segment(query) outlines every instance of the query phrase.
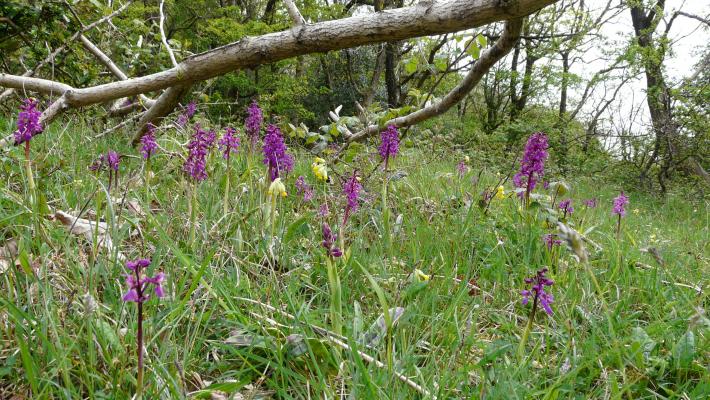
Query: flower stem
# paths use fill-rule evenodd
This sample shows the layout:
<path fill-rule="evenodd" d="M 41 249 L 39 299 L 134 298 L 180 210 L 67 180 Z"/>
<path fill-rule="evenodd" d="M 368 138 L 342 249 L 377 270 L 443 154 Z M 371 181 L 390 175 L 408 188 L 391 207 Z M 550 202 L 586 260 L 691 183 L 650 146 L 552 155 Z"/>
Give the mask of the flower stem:
<path fill-rule="evenodd" d="M 142 301 L 143 295 L 140 283 L 137 288 L 137 293 L 139 301 L 137 303 L 138 312 L 137 329 L 137 361 L 138 359 L 137 372 L 136 397 L 137 400 L 141 400 L 143 389 L 143 310 Z M 140 282 L 140 275 L 137 268 L 136 270 L 136 276 L 137 282 Z"/>
<path fill-rule="evenodd" d="M 145 198 L 146 204 L 150 209 L 150 159 L 149 157 L 146 161 L 145 168 Z"/>
<path fill-rule="evenodd" d="M 229 203 L 230 181 L 230 175 L 231 170 L 230 165 L 230 159 L 229 154 L 227 157 L 226 176 L 225 190 L 224 194 L 223 205 L 223 212 L 226 216 L 229 210 Z"/>
<path fill-rule="evenodd" d="M 529 316 L 528 322 L 521 338 L 518 349 L 518 355 L 521 360 L 525 357 L 525 350 L 528 339 L 533 326 L 535 314 L 537 308 L 538 298 L 537 293 L 534 297 L 532 310 Z"/>
<path fill-rule="evenodd" d="M 25 141 L 25 172 L 27 177 L 29 196 L 30 208 L 32 211 L 32 219 L 35 226 L 35 238 L 39 238 L 42 233 L 39 212 L 39 201 L 37 193 L 36 186 L 33 176 L 30 153 L 30 141 Z M 39 247 L 39 239 L 37 239 L 36 245 Z"/>
<path fill-rule="evenodd" d="M 271 200 L 270 219 L 271 233 L 270 237 L 273 242 L 274 239 L 275 231 L 276 217 L 277 195 L 278 194 L 272 194 L 268 196 L 272 199 Z"/>
<path fill-rule="evenodd" d="M 189 242 L 191 247 L 194 246 L 196 233 L 197 204 L 197 192 L 196 187 L 194 184 L 191 188 L 190 212 Z"/>
<path fill-rule="evenodd" d="M 390 221 L 388 220 L 390 219 L 389 210 L 387 206 L 388 184 L 388 158 L 385 162 L 384 176 L 383 180 L 382 195 L 382 206 L 383 228 L 383 236 L 386 252 L 389 256 L 391 252 Z"/>
<path fill-rule="evenodd" d="M 341 286 L 339 277 L 335 262 L 335 261 L 328 256 L 326 259 L 327 272 L 330 290 L 330 306 L 331 322 L 333 327 L 333 331 L 339 335 L 342 335 L 342 303 Z"/>

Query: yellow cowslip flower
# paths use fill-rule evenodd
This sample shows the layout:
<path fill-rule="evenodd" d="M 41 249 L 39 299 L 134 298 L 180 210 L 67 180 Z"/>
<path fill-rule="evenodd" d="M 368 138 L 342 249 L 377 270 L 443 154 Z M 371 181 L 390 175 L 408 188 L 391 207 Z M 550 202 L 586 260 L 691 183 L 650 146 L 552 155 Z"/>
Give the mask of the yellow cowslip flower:
<path fill-rule="evenodd" d="M 269 196 L 277 195 L 281 195 L 282 197 L 286 197 L 287 195 L 286 189 L 284 184 L 283 183 L 280 178 L 276 178 L 271 184 L 269 187 L 268 192 Z"/>
<path fill-rule="evenodd" d="M 503 200 L 505 197 L 505 193 L 504 186 L 500 185 L 501 186 L 498 186 L 495 194 L 495 198 L 498 200 Z"/>
<path fill-rule="evenodd" d="M 636 208 L 632 210 L 635 215 L 638 215 L 640 212 L 641 211 L 637 208 Z"/>
<path fill-rule="evenodd" d="M 328 177 L 328 174 L 327 167 L 323 164 L 312 163 L 312 170 L 314 174 L 318 180 L 327 181 Z"/>
<path fill-rule="evenodd" d="M 326 166 L 326 162 L 323 158 L 316 157 L 312 165 L 312 170 L 314 174 L 318 180 L 327 181 L 328 177 L 328 171 Z"/>
<path fill-rule="evenodd" d="M 430 279 L 430 275 L 425 274 L 424 272 L 419 269 L 415 269 L 414 274 L 416 278 L 419 282 L 423 282 L 431 280 Z"/>

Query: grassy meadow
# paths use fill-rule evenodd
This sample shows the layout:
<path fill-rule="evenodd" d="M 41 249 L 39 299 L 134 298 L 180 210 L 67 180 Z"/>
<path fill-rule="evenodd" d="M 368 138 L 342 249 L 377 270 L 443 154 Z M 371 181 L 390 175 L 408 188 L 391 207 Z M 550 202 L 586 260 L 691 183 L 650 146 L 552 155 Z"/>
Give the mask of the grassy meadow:
<path fill-rule="evenodd" d="M 425 144 L 403 145 L 385 173 L 374 141 L 366 149 L 337 163 L 325 152 L 329 181 L 318 180 L 311 167 L 315 156 L 291 144 L 289 150 L 296 160 L 294 170 L 282 177 L 287 196 L 268 195 L 268 179 L 259 146 L 251 154 L 246 138 L 228 163 L 215 148 L 207 158 L 208 179 L 198 184 L 185 178 L 182 168 L 191 129 L 162 131 L 149 166 L 121 134 L 100 138 L 88 125 L 57 125 L 31 141 L 32 172 L 36 188 L 30 188 L 21 146 L 0 154 L 0 399 L 128 399 L 137 397 L 137 303 L 123 301 L 127 260 L 150 258 L 150 275 L 163 271 L 165 297 L 153 296 L 143 304 L 145 374 L 142 398 L 149 399 L 455 399 L 710 399 L 709 237 L 707 201 L 679 193 L 660 198 L 592 176 L 567 177 L 569 192 L 558 196 L 539 185 L 528 207 L 516 195 L 510 178 L 519 165 L 490 165 L 472 157 L 461 167 L 466 151 L 433 150 Z M 546 266 L 554 284 L 544 289 L 554 296 L 551 316 L 538 308 L 530 325 L 532 302 L 522 305 L 521 291 L 531 287 L 524 281 Z M 346 199 L 342 185 L 356 171 L 364 188 L 358 207 L 342 227 Z M 110 148 L 121 154 L 118 181 L 109 184 L 107 171 L 90 171 L 89 166 Z M 631 200 L 617 236 L 617 217 L 612 214 L 612 201 L 623 189 Z M 323 222 L 332 228 L 343 256 L 331 257 L 323 246 Z M 308 202 L 294 185 L 300 175 L 314 190 Z M 565 217 L 556 204 L 569 197 L 576 211 Z M 551 233 L 562 242 L 548 249 L 542 237 Z M 582 202 L 597 197 L 594 209 Z M 544 179 L 559 180 L 552 172 Z"/>

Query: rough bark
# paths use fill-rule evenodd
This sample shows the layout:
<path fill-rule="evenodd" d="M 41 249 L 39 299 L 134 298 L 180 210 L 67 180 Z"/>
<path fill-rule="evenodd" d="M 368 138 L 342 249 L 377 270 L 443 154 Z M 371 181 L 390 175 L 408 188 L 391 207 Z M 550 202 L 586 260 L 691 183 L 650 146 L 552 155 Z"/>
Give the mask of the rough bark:
<path fill-rule="evenodd" d="M 398 107 L 400 98 L 400 87 L 396 71 L 398 63 L 398 55 L 399 47 L 395 42 L 386 43 L 385 50 L 385 80 L 387 93 L 388 105 L 391 108 Z"/>

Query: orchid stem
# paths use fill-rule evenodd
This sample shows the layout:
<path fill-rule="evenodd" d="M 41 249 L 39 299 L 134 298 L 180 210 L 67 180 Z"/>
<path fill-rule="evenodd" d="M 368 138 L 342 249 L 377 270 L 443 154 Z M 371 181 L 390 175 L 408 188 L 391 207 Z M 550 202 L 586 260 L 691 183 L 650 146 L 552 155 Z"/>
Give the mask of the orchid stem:
<path fill-rule="evenodd" d="M 192 193 L 191 192 L 190 209 L 190 217 L 189 238 L 190 246 L 194 247 L 195 240 L 196 234 L 196 228 L 197 206 L 197 192 L 196 187 L 194 184 L 191 189 Z"/>
<path fill-rule="evenodd" d="M 523 359 L 525 355 L 525 350 L 528 339 L 534 323 L 534 319 L 537 307 L 538 300 L 538 296 L 535 295 L 531 312 L 529 316 L 528 322 L 521 338 L 518 349 L 518 353 L 519 359 Z"/>
<path fill-rule="evenodd" d="M 228 155 L 227 159 L 226 178 L 224 197 L 223 202 L 223 211 L 225 216 L 228 213 L 229 209 L 229 203 L 230 181 L 230 175 L 231 170 L 230 165 L 230 158 Z"/>

